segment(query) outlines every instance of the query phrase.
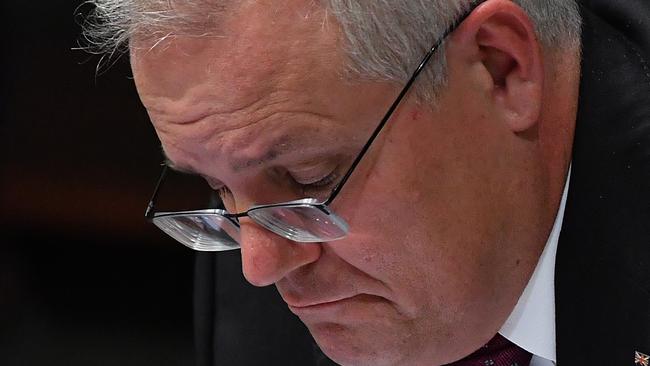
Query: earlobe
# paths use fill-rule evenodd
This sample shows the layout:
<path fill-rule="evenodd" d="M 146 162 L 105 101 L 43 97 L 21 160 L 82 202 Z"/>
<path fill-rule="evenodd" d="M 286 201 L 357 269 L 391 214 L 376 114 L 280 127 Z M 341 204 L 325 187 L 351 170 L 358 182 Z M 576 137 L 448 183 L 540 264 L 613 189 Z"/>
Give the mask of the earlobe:
<path fill-rule="evenodd" d="M 495 0 L 483 4 L 467 21 L 462 30 L 465 34 L 460 38 L 462 42 L 474 42 L 473 48 L 478 54 L 476 58 L 491 85 L 489 87 L 490 97 L 496 112 L 500 114 L 503 120 L 513 132 L 520 133 L 535 127 L 541 112 L 544 74 L 542 56 L 532 22 L 524 11 L 509 0 Z"/>

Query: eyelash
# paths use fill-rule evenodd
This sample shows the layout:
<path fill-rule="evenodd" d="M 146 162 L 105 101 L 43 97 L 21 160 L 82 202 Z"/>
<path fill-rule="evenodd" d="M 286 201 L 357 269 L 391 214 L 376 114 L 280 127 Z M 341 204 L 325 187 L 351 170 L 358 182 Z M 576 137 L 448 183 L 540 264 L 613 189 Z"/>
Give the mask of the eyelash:
<path fill-rule="evenodd" d="M 318 181 L 307 184 L 298 183 L 294 178 L 294 182 L 298 185 L 305 191 L 318 191 L 323 190 L 331 186 L 336 180 L 338 176 L 335 170 L 331 172 L 331 173 L 320 179 Z"/>
<path fill-rule="evenodd" d="M 302 184 L 292 177 L 293 182 L 301 188 L 305 193 L 310 192 L 318 192 L 323 191 L 328 188 L 337 180 L 338 176 L 337 171 L 332 171 L 331 173 L 320 179 L 318 181 L 306 184 Z M 230 194 L 230 190 L 227 186 L 223 186 L 215 190 L 216 192 L 223 201 Z"/>
<path fill-rule="evenodd" d="M 226 198 L 229 193 L 230 195 L 230 190 L 225 186 L 219 187 L 221 188 L 216 189 L 216 192 L 222 201 Z"/>

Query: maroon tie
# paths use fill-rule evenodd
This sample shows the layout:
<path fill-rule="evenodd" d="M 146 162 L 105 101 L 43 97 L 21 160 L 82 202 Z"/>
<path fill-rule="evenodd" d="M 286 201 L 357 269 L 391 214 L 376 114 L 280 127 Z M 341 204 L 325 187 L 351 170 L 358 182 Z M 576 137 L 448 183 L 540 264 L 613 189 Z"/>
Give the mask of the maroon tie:
<path fill-rule="evenodd" d="M 498 334 L 484 346 L 470 355 L 447 366 L 529 366 L 532 356 L 532 354 L 522 349 L 509 341 L 499 334 Z"/>

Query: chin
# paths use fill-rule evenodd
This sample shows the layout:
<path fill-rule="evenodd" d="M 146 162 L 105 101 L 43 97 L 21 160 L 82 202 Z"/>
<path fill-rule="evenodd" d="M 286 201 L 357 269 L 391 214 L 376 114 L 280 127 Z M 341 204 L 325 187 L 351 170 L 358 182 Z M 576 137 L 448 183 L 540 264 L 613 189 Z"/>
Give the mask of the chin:
<path fill-rule="evenodd" d="M 338 364 L 344 366 L 380 366 L 407 365 L 404 361 L 404 349 L 394 342 L 390 342 L 385 336 L 385 334 L 377 333 L 370 333 L 364 334 L 348 326 L 334 323 L 323 323 L 315 325 L 308 325 L 309 330 L 322 351 L 331 359 Z"/>
<path fill-rule="evenodd" d="M 430 366 L 447 364 L 457 360 L 479 348 L 481 345 L 467 344 L 461 346 L 459 340 L 448 332 L 432 332 L 429 338 L 419 336 L 411 329 L 402 329 L 394 327 L 371 326 L 367 324 L 361 325 L 352 325 L 330 322 L 315 323 L 306 325 L 323 353 L 336 363 L 343 366 L 417 366 L 426 365 Z M 445 338 L 439 338 L 436 343 L 436 335 L 446 334 Z"/>

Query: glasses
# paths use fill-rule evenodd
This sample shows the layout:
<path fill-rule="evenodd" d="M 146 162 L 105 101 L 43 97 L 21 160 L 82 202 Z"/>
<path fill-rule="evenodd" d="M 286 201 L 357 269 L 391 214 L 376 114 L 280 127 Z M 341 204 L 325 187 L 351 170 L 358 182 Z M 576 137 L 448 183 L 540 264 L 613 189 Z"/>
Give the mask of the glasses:
<path fill-rule="evenodd" d="M 145 213 L 145 217 L 150 220 L 160 229 L 187 247 L 199 251 L 224 251 L 240 248 L 240 218 L 247 217 L 264 228 L 280 236 L 295 242 L 305 243 L 330 242 L 344 238 L 349 232 L 349 225 L 328 207 L 339 194 L 350 177 L 409 90 L 418 76 L 449 34 L 453 32 L 475 8 L 486 0 L 473 1 L 468 10 L 442 34 L 426 54 L 367 141 L 339 183 L 335 186 L 326 200 L 321 202 L 314 198 L 309 198 L 273 204 L 253 206 L 241 213 L 230 213 L 222 209 L 209 209 L 169 212 L 155 212 L 155 204 L 169 168 L 165 164 Z"/>

